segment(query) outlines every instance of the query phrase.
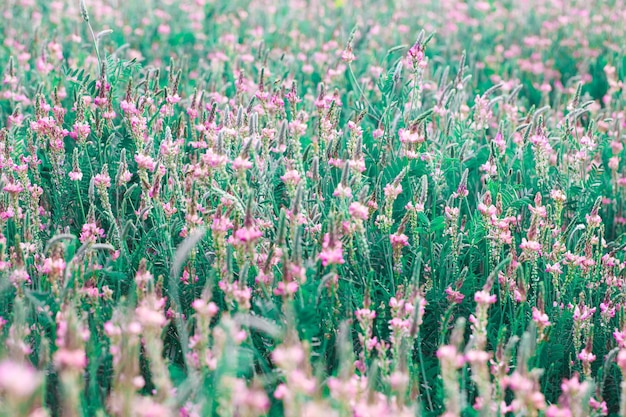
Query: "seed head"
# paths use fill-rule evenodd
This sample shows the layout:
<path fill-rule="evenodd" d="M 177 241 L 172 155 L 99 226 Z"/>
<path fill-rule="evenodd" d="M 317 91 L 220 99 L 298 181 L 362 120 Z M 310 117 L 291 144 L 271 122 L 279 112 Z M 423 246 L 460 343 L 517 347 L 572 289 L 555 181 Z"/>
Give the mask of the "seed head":
<path fill-rule="evenodd" d="M 86 6 L 85 0 L 80 0 L 79 5 L 80 9 L 80 13 L 82 18 L 84 22 L 89 22 L 89 17 Z"/>

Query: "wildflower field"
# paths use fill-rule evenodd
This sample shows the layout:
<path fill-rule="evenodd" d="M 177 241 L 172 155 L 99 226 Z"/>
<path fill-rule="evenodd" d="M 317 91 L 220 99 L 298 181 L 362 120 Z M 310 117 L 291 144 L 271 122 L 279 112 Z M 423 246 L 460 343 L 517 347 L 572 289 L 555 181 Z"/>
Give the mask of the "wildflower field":
<path fill-rule="evenodd" d="M 144 0 L 1 0 L 0 13 L 0 416 L 245 417 L 545 416 L 550 417 L 626 416 L 626 165 L 622 160 L 626 138 L 626 4 L 621 0 Z"/>

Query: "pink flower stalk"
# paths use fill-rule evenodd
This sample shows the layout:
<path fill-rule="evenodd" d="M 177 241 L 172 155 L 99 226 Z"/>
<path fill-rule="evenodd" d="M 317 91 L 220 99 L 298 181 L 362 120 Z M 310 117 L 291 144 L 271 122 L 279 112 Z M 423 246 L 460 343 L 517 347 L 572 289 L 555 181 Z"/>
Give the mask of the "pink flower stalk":
<path fill-rule="evenodd" d="M 409 60 L 413 69 L 423 69 L 427 66 L 427 61 L 425 58 L 424 49 L 420 42 L 416 42 L 409 50 L 407 54 L 407 57 Z"/>
<path fill-rule="evenodd" d="M 18 268 L 12 271 L 9 277 L 9 281 L 15 286 L 18 287 L 20 284 L 25 283 L 30 283 L 31 281 L 30 276 L 26 270 L 22 267 L 23 268 Z"/>
<path fill-rule="evenodd" d="M 585 347 L 576 357 L 584 363 L 589 364 L 594 361 L 595 361 L 596 357 L 593 353 L 589 351 Z"/>
<path fill-rule="evenodd" d="M 251 306 L 250 301 L 252 294 L 251 288 L 245 285 L 240 285 L 238 281 L 231 283 L 221 280 L 218 284 L 219 288 L 225 293 L 225 297 L 228 302 L 233 302 L 237 305 L 239 309 L 244 310 L 249 310 Z"/>
<path fill-rule="evenodd" d="M 465 296 L 458 291 L 457 290 L 453 290 L 451 287 L 447 287 L 445 291 L 446 295 L 447 295 L 447 299 L 450 303 L 459 304 L 462 302 Z"/>
<path fill-rule="evenodd" d="M 150 397 L 140 396 L 136 396 L 134 400 L 133 409 L 133 415 L 140 417 L 171 417 L 172 413 L 169 407 L 165 405 L 155 402 L 155 400 Z"/>
<path fill-rule="evenodd" d="M 6 359 L 0 362 L 0 391 L 4 392 L 8 397 L 20 400 L 25 400 L 31 397 L 41 384 L 43 379 L 40 373 L 27 363 L 21 363 Z"/>
<path fill-rule="evenodd" d="M 592 396 L 589 400 L 589 404 L 593 410 L 596 410 L 600 415 L 604 416 L 608 415 L 608 409 L 607 405 L 605 401 L 600 402 L 593 397 Z"/>
<path fill-rule="evenodd" d="M 72 132 L 69 133 L 70 137 L 71 137 L 79 142 L 85 141 L 91 132 L 90 125 L 86 122 L 78 122 L 74 124 Z"/>
<path fill-rule="evenodd" d="M 444 210 L 446 218 L 452 222 L 458 220 L 458 217 L 460 213 L 460 209 L 456 207 L 452 207 L 446 206 Z"/>
<path fill-rule="evenodd" d="M 60 276 L 64 273 L 66 266 L 66 261 L 62 258 L 55 258 L 57 259 L 50 258 L 46 258 L 43 263 L 42 270 L 43 273 L 52 277 L 56 277 Z"/>
<path fill-rule="evenodd" d="M 559 263 L 557 263 L 550 265 L 551 264 L 546 264 L 546 272 L 559 275 L 563 273 L 561 266 Z"/>
<path fill-rule="evenodd" d="M 393 183 L 389 183 L 391 184 L 387 184 L 384 188 L 384 196 L 391 200 L 395 200 L 402 192 L 403 190 L 401 184 L 394 185 Z"/>
<path fill-rule="evenodd" d="M 274 294 L 278 296 L 290 296 L 294 294 L 298 291 L 299 285 L 297 282 L 293 281 L 286 282 L 284 281 L 279 281 L 274 290 Z"/>
<path fill-rule="evenodd" d="M 231 238 L 230 242 L 235 245 L 241 245 L 252 244 L 261 237 L 262 237 L 263 233 L 258 229 L 252 226 L 247 226 L 237 230 Z"/>
<path fill-rule="evenodd" d="M 398 250 L 402 248 L 403 247 L 410 245 L 409 244 L 408 236 L 402 233 L 398 234 L 397 233 L 395 234 L 390 234 L 390 241 L 392 246 L 394 250 Z"/>
<path fill-rule="evenodd" d="M 156 169 L 156 164 L 154 160 L 151 156 L 142 154 L 136 154 L 134 157 L 135 160 L 139 169 L 143 169 L 152 172 Z"/>
<path fill-rule="evenodd" d="M 6 185 L 3 187 L 3 191 L 4 191 L 14 196 L 18 195 L 20 193 L 24 190 L 24 187 L 20 184 L 16 182 L 10 182 L 10 183 Z"/>
<path fill-rule="evenodd" d="M 99 173 L 101 174 L 96 174 L 94 177 L 94 184 L 96 187 L 103 188 L 110 188 L 111 184 L 111 180 L 110 176 L 106 173 Z"/>
<path fill-rule="evenodd" d="M 533 307 L 532 312 L 532 319 L 537 325 L 540 329 L 542 329 L 551 325 L 551 323 L 547 314 L 541 311 L 535 307 Z"/>
<path fill-rule="evenodd" d="M 335 238 L 334 242 L 330 242 L 330 238 L 329 233 L 325 234 L 322 246 L 322 250 L 319 257 L 324 267 L 335 264 L 342 264 L 346 261 L 343 259 L 342 246 L 342 242 Z"/>
<path fill-rule="evenodd" d="M 619 348 L 624 349 L 622 348 L 626 348 L 626 330 L 622 331 L 617 330 L 616 328 L 614 332 L 613 331 L 613 336 L 617 343 Z"/>
<path fill-rule="evenodd" d="M 140 267 L 135 276 L 135 281 L 137 285 L 141 288 L 145 286 L 149 282 L 153 281 L 153 276 L 150 272 L 149 270 L 145 269 L 145 264 L 144 267 Z"/>
<path fill-rule="evenodd" d="M 358 319 L 363 320 L 374 320 L 376 317 L 376 311 L 371 310 L 367 308 L 363 308 L 355 311 L 355 315 Z"/>
<path fill-rule="evenodd" d="M 518 371 L 514 371 L 510 376 L 506 376 L 503 380 L 503 385 L 509 388 L 514 392 L 516 400 L 512 403 L 513 409 L 512 411 L 517 412 L 524 410 L 541 410 L 546 407 L 545 398 L 543 394 L 539 390 L 539 385 L 535 378 L 533 378 L 532 374 L 528 375 L 523 374 Z"/>
<path fill-rule="evenodd" d="M 300 366 L 305 359 L 305 353 L 301 346 L 296 344 L 297 345 L 281 345 L 274 350 L 271 355 L 272 361 L 276 364 L 281 368 L 285 370 L 291 370 L 295 369 Z"/>
<path fill-rule="evenodd" d="M 349 64 L 353 62 L 356 58 L 354 54 L 350 45 L 348 45 L 344 50 L 341 55 L 341 60 Z"/>
<path fill-rule="evenodd" d="M 300 174 L 297 170 L 293 169 L 289 170 L 279 178 L 286 184 L 291 186 L 295 186 L 299 183 L 301 179 Z"/>
<path fill-rule="evenodd" d="M 349 209 L 349 214 L 354 218 L 360 220 L 366 220 L 369 216 L 369 211 L 368 207 L 358 202 L 354 202 L 350 204 Z"/>
<path fill-rule="evenodd" d="M 600 226 L 602 222 L 602 218 L 596 213 L 592 213 L 590 216 L 590 214 L 586 214 L 585 216 L 588 226 L 592 228 L 595 228 Z"/>
<path fill-rule="evenodd" d="M 536 241 L 532 240 L 527 240 L 526 238 L 522 238 L 522 242 L 519 247 L 524 251 L 531 254 L 540 254 L 542 248 L 540 243 Z"/>
<path fill-rule="evenodd" d="M 54 353 L 53 357 L 53 361 L 55 365 L 58 369 L 83 370 L 87 365 L 87 357 L 84 349 L 75 349 L 61 348 Z"/>
<path fill-rule="evenodd" d="M 80 181 L 82 180 L 83 176 L 82 172 L 78 171 L 70 171 L 68 175 L 71 181 Z"/>
<path fill-rule="evenodd" d="M 87 223 L 83 225 L 79 240 L 82 244 L 88 242 L 95 243 L 98 238 L 102 238 L 105 237 L 104 229 L 100 228 L 94 223 Z"/>
<path fill-rule="evenodd" d="M 231 400 L 235 409 L 239 415 L 251 417 L 265 415 L 270 406 L 270 401 L 265 391 L 259 388 L 252 388 L 248 387 L 245 381 L 241 379 L 236 379 L 233 385 Z"/>
<path fill-rule="evenodd" d="M 576 305 L 574 308 L 573 318 L 574 322 L 578 322 L 580 323 L 585 322 L 592 318 L 592 317 L 596 311 L 596 307 L 590 308 L 585 305 L 580 306 Z"/>
<path fill-rule="evenodd" d="M 162 329 L 168 321 L 162 310 L 165 305 L 165 298 L 153 299 L 150 298 L 143 301 L 135 310 L 135 318 L 142 327 L 152 329 Z"/>
<path fill-rule="evenodd" d="M 341 183 L 339 183 L 336 188 L 332 195 L 335 197 L 348 199 L 352 198 L 352 191 L 350 187 L 346 186 L 345 186 Z"/>
<path fill-rule="evenodd" d="M 249 169 L 253 166 L 252 162 L 248 159 L 247 158 L 237 157 L 232 163 L 232 168 L 236 171 L 244 171 Z"/>
<path fill-rule="evenodd" d="M 211 230 L 215 233 L 225 234 L 229 230 L 233 228 L 233 224 L 231 220 L 226 216 L 222 215 L 220 216 L 214 216 L 211 226 Z"/>
<path fill-rule="evenodd" d="M 474 299 L 478 305 L 488 306 L 489 305 L 494 304 L 497 300 L 497 298 L 495 294 L 493 295 L 486 291 L 482 290 L 475 293 Z"/>
<path fill-rule="evenodd" d="M 398 132 L 399 137 L 401 144 L 420 144 L 424 142 L 425 138 L 416 131 L 409 129 L 401 128 Z"/>

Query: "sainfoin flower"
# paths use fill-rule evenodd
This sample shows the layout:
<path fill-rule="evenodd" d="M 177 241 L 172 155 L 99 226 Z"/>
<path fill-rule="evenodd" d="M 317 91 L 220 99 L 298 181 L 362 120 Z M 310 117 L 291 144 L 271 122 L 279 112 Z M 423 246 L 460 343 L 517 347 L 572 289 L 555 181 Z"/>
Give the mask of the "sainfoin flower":
<path fill-rule="evenodd" d="M 143 154 L 136 154 L 134 158 L 136 162 L 139 169 L 143 169 L 145 170 L 152 171 L 151 172 L 155 170 L 156 164 L 154 160 L 151 156 Z"/>
<path fill-rule="evenodd" d="M 354 202 L 350 204 L 349 209 L 349 213 L 353 218 L 361 220 L 367 220 L 367 219 L 369 215 L 369 211 L 368 207 L 358 202 Z"/>
<path fill-rule="evenodd" d="M 94 177 L 94 184 L 96 187 L 109 188 L 110 188 L 111 184 L 111 179 L 109 175 L 105 173 L 99 173 L 101 174 L 96 174 Z"/>
<path fill-rule="evenodd" d="M 85 351 L 82 349 L 73 349 L 61 348 L 54 353 L 53 358 L 54 363 L 56 367 L 60 369 L 64 369 L 81 370 L 85 368 L 87 364 L 87 357 Z"/>
<path fill-rule="evenodd" d="M 83 225 L 79 240 L 82 243 L 86 243 L 88 242 L 95 243 L 98 238 L 102 238 L 105 236 L 104 229 L 100 228 L 94 223 L 87 223 Z"/>
<path fill-rule="evenodd" d="M 535 323 L 537 323 L 538 327 L 543 328 L 547 327 L 551 325 L 551 323 L 547 314 L 542 312 L 538 309 L 535 307 L 533 307 L 532 312 L 532 318 Z"/>
<path fill-rule="evenodd" d="M 424 137 L 417 132 L 410 129 L 406 129 L 402 128 L 403 129 L 399 129 L 398 134 L 400 142 L 404 144 L 419 144 L 424 142 Z"/>
<path fill-rule="evenodd" d="M 70 133 L 70 137 L 78 141 L 84 141 L 88 137 L 91 132 L 91 128 L 89 124 L 85 122 L 78 122 L 74 124 L 73 129 Z"/>
<path fill-rule="evenodd" d="M 480 305 L 487 305 L 494 304 L 497 300 L 497 298 L 495 294 L 493 295 L 483 290 L 484 291 L 480 291 L 476 292 L 474 298 L 476 303 Z"/>
<path fill-rule="evenodd" d="M 465 296 L 458 291 L 454 290 L 450 287 L 447 287 L 445 291 L 447 297 L 446 297 L 449 302 L 456 304 L 460 304 L 463 300 Z"/>
<path fill-rule="evenodd" d="M 43 378 L 41 374 L 29 364 L 13 361 L 9 359 L 5 359 L 0 364 L 0 391 L 6 395 L 19 400 L 23 400 L 29 398 L 38 388 L 41 384 Z"/>
<path fill-rule="evenodd" d="M 399 249 L 405 246 L 408 246 L 409 244 L 408 236 L 402 233 L 398 234 L 397 232 L 396 234 L 392 234 L 389 236 L 391 245 L 395 249 Z"/>
<path fill-rule="evenodd" d="M 230 242 L 235 245 L 242 245 L 249 244 L 253 243 L 260 238 L 263 234 L 259 229 L 252 226 L 247 226 L 236 230 L 233 236 L 231 236 Z"/>
<path fill-rule="evenodd" d="M 322 246 L 322 250 L 319 255 L 319 259 L 321 260 L 323 266 L 326 266 L 334 264 L 343 264 L 345 261 L 343 257 L 342 244 L 341 240 L 335 239 L 331 243 L 329 234 L 325 234 Z"/>

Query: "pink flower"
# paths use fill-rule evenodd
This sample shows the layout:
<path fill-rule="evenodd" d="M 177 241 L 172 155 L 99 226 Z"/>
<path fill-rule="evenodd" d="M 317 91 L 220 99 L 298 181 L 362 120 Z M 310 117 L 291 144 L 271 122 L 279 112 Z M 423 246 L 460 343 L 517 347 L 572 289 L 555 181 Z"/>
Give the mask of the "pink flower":
<path fill-rule="evenodd" d="M 608 409 L 607 405 L 605 401 L 600 402 L 593 397 L 592 396 L 589 400 L 589 405 L 590 405 L 592 409 L 599 411 L 601 415 L 607 415 L 608 413 Z"/>
<path fill-rule="evenodd" d="M 66 261 L 62 258 L 58 258 L 54 259 L 50 258 L 46 258 L 43 263 L 42 270 L 43 273 L 55 277 L 62 275 L 65 270 L 66 266 Z"/>
<path fill-rule="evenodd" d="M 324 267 L 334 264 L 342 264 L 345 262 L 343 258 L 342 251 L 342 241 L 335 239 L 331 246 L 330 238 L 329 234 L 325 234 L 321 253 L 318 255 Z"/>
<path fill-rule="evenodd" d="M 12 271 L 10 276 L 9 277 L 10 282 L 16 286 L 17 286 L 21 283 L 31 283 L 30 276 L 26 270 L 27 269 L 21 268 L 19 268 Z"/>
<path fill-rule="evenodd" d="M 520 244 L 520 248 L 525 251 L 528 252 L 533 252 L 540 253 L 541 251 L 541 245 L 539 242 L 531 240 L 527 240 L 526 238 L 522 238 L 522 243 Z"/>
<path fill-rule="evenodd" d="M 349 213 L 353 218 L 361 220 L 367 220 L 367 219 L 369 215 L 369 211 L 368 207 L 358 202 L 354 202 L 350 204 L 349 209 Z"/>
<path fill-rule="evenodd" d="M 616 329 L 613 333 L 614 338 L 618 344 L 619 347 L 622 348 L 626 347 L 626 331 L 620 331 Z"/>
<path fill-rule="evenodd" d="M 169 407 L 158 403 L 154 401 L 151 397 L 141 396 L 136 396 L 134 401 L 133 408 L 133 415 L 140 417 L 168 417 L 172 416 L 172 414 Z"/>
<path fill-rule="evenodd" d="M 96 187 L 109 188 L 111 185 L 111 180 L 110 176 L 106 173 L 102 173 L 100 174 L 96 174 L 94 177 L 94 184 Z"/>
<path fill-rule="evenodd" d="M 3 191 L 4 191 L 15 196 L 22 192 L 25 188 L 20 184 L 16 182 L 10 182 L 10 183 L 4 186 Z"/>
<path fill-rule="evenodd" d="M 73 171 L 68 174 L 68 175 L 71 181 L 78 181 L 82 180 L 83 175 L 82 172 L 78 171 Z"/>
<path fill-rule="evenodd" d="M 100 228 L 94 223 L 87 223 L 83 225 L 79 240 L 82 243 L 90 242 L 95 243 L 97 239 L 105 236 L 104 229 Z"/>
<path fill-rule="evenodd" d="M 225 233 L 233 227 L 233 223 L 232 222 L 228 217 L 224 216 L 215 216 L 213 219 L 212 225 L 211 226 L 211 230 L 216 233 Z"/>
<path fill-rule="evenodd" d="M 9 396 L 19 399 L 27 399 L 33 395 L 42 382 L 42 377 L 34 368 L 27 363 L 20 363 L 9 360 L 5 360 L 0 363 L 0 390 L 4 392 Z"/>
<path fill-rule="evenodd" d="M 479 291 L 475 293 L 474 299 L 478 305 L 488 305 L 493 304 L 495 303 L 497 299 L 496 295 L 492 295 L 488 293 L 490 292 L 484 291 Z"/>
<path fill-rule="evenodd" d="M 546 264 L 546 272 L 552 273 L 555 274 L 562 274 L 562 271 L 561 267 L 559 263 L 556 263 L 552 265 L 548 264 Z"/>
<path fill-rule="evenodd" d="M 401 249 L 401 248 L 409 245 L 408 238 L 405 234 L 401 233 L 403 234 L 391 234 L 390 237 L 390 241 L 394 249 Z"/>
<path fill-rule="evenodd" d="M 259 229 L 252 226 L 246 226 L 235 231 L 234 235 L 230 237 L 229 242 L 234 245 L 241 245 L 252 244 L 262 236 L 263 234 Z"/>
<path fill-rule="evenodd" d="M 460 304 L 463 300 L 465 296 L 458 291 L 454 290 L 450 287 L 446 288 L 445 292 L 447 295 L 447 300 L 452 303 L 456 304 Z"/>
<path fill-rule="evenodd" d="M 551 325 L 551 323 L 547 314 L 542 312 L 538 309 L 535 307 L 533 307 L 532 312 L 532 317 L 533 321 L 535 321 L 540 328 L 542 328 L 547 327 Z"/>
<path fill-rule="evenodd" d="M 361 309 L 359 309 L 355 311 L 355 316 L 360 319 L 368 320 L 372 320 L 376 318 L 376 311 L 365 308 Z"/>
<path fill-rule="evenodd" d="M 65 369 L 80 370 L 84 369 L 87 364 L 87 357 L 83 349 L 76 349 L 72 350 L 65 348 L 63 348 L 56 351 L 53 356 L 53 360 L 56 367 L 61 369 Z"/>
<path fill-rule="evenodd" d="M 305 357 L 305 353 L 300 345 L 281 345 L 274 350 L 271 355 L 273 362 L 280 367 L 284 369 L 294 369 L 298 366 L 304 361 Z"/>
<path fill-rule="evenodd" d="M 138 154 L 137 153 L 134 157 L 135 160 L 139 169 L 144 169 L 152 172 L 156 169 L 156 164 L 153 158 L 148 155 Z"/>
<path fill-rule="evenodd" d="M 545 412 L 546 417 L 572 417 L 572 412 L 568 409 L 564 409 L 560 408 L 556 405 L 549 405 Z"/>
<path fill-rule="evenodd" d="M 91 129 L 89 124 L 85 122 L 78 122 L 74 124 L 72 133 L 70 131 L 70 137 L 80 142 L 84 141 L 89 135 L 91 133 Z"/>
<path fill-rule="evenodd" d="M 424 142 L 425 138 L 418 133 L 417 131 L 413 131 L 409 129 L 403 129 L 403 128 L 398 131 L 399 138 L 401 143 L 406 144 L 420 144 Z"/>
<path fill-rule="evenodd" d="M 279 296 L 282 295 L 292 295 L 296 293 L 299 287 L 298 283 L 294 281 L 287 282 L 281 281 L 280 280 L 274 290 L 274 294 Z"/>
<path fill-rule="evenodd" d="M 345 186 L 341 183 L 339 183 L 333 194 L 334 197 L 350 199 L 352 196 L 352 192 L 350 187 L 346 186 Z"/>
<path fill-rule="evenodd" d="M 403 190 L 401 184 L 395 185 L 393 183 L 387 184 L 384 188 L 384 196 L 390 199 L 395 200 L 399 194 L 401 194 Z"/>
<path fill-rule="evenodd" d="M 281 179 L 285 184 L 294 186 L 298 184 L 299 183 L 301 179 L 300 175 L 298 171 L 294 169 L 290 169 L 292 170 L 288 170 L 285 174 L 280 177 Z"/>
<path fill-rule="evenodd" d="M 238 157 L 232 162 L 232 166 L 234 170 L 239 171 L 244 171 L 248 169 L 252 168 L 253 164 L 252 163 L 249 159 L 245 159 L 241 157 Z"/>
<path fill-rule="evenodd" d="M 593 228 L 596 227 L 601 226 L 599 225 L 603 222 L 600 216 L 596 213 L 592 213 L 591 215 L 587 214 L 585 217 L 588 225 Z"/>
<path fill-rule="evenodd" d="M 151 306 L 147 305 L 142 305 L 136 308 L 135 313 L 136 320 L 144 327 L 149 328 L 162 328 L 167 322 L 167 320 L 163 313 L 159 310 Z"/>
<path fill-rule="evenodd" d="M 594 361 L 595 361 L 596 357 L 593 353 L 589 351 L 585 348 L 578 354 L 577 358 L 583 362 L 590 363 Z"/>
<path fill-rule="evenodd" d="M 461 368 L 465 362 L 465 358 L 460 354 L 455 346 L 451 345 L 444 345 L 439 347 L 436 354 L 437 358 L 443 363 L 444 362 L 452 365 L 457 368 Z"/>
<path fill-rule="evenodd" d="M 427 62 L 425 58 L 424 49 L 422 45 L 417 41 L 409 50 L 407 56 L 414 69 L 418 68 L 423 69 L 426 67 Z"/>
<path fill-rule="evenodd" d="M 465 354 L 465 360 L 470 363 L 487 363 L 491 357 L 491 353 L 480 350 L 472 349 Z"/>
<path fill-rule="evenodd" d="M 355 60 L 356 58 L 350 46 L 347 46 L 345 50 L 343 51 L 341 55 L 341 59 L 345 62 L 349 64 Z"/>
<path fill-rule="evenodd" d="M 219 307 L 213 302 L 208 303 L 202 299 L 197 299 L 192 302 L 191 306 L 199 315 L 207 317 L 212 317 L 216 315 L 219 311 Z"/>

